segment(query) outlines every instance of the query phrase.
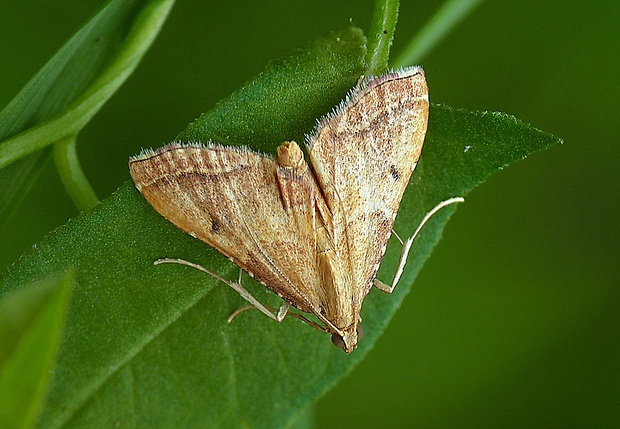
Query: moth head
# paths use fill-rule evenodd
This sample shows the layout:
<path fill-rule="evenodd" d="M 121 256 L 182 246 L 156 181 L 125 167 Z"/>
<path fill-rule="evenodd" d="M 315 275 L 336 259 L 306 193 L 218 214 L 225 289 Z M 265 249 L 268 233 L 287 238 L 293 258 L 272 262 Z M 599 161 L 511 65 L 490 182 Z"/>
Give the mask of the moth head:
<path fill-rule="evenodd" d="M 278 158 L 278 163 L 281 167 L 288 168 L 302 168 L 304 164 L 304 157 L 302 151 L 296 142 L 292 141 L 285 142 L 277 148 Z"/>
<path fill-rule="evenodd" d="M 361 325 L 355 324 L 348 329 L 347 329 L 332 333 L 332 343 L 337 347 L 341 349 L 347 353 L 351 353 L 357 347 L 357 343 L 362 339 L 363 335 L 363 330 Z"/>

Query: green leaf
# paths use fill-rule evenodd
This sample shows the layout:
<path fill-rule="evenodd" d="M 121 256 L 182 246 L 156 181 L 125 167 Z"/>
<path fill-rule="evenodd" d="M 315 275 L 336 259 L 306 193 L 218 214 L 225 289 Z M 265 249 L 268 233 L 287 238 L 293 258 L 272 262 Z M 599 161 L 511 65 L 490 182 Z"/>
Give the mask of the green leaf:
<path fill-rule="evenodd" d="M 55 279 L 47 279 L 34 284 L 25 285 L 20 289 L 4 297 L 0 302 L 0 384 L 0 427 L 5 429 L 33 427 L 43 402 L 57 353 L 70 296 L 73 276 L 69 274 Z"/>
<path fill-rule="evenodd" d="M 160 30 L 175 0 L 112 0 L 67 42 L 0 113 L 0 228 L 5 226 L 6 220 L 37 177 L 41 155 L 37 151 L 67 137 L 73 138 L 77 134 L 129 76 L 138 64 Z M 75 162 L 67 162 L 66 166 L 75 166 Z"/>
<path fill-rule="evenodd" d="M 391 297 L 372 290 L 362 312 L 366 336 L 351 356 L 332 346 L 328 336 L 290 317 L 279 324 L 256 311 L 243 312 L 229 325 L 225 319 L 245 301 L 227 286 L 189 267 L 174 265 L 153 266 L 153 260 L 164 257 L 182 258 L 205 266 L 227 278 L 236 279 L 238 270 L 215 250 L 179 230 L 157 214 L 129 183 L 97 207 L 53 232 L 38 249 L 15 266 L 11 274 L 0 283 L 0 294 L 52 272 L 76 269 L 77 283 L 58 363 L 41 421 L 44 427 L 261 427 L 283 427 L 341 378 L 368 352 L 405 296 L 422 265 L 437 241 L 453 207 L 443 210 L 429 222 L 416 242 L 403 279 Z M 254 149 L 272 152 L 284 139 L 298 139 L 312 130 L 316 117 L 329 111 L 365 71 L 365 39 L 359 30 L 351 30 L 319 42 L 270 68 L 266 72 L 206 114 L 179 136 L 183 139 L 251 145 Z M 445 197 L 465 195 L 491 173 L 559 141 L 506 115 L 465 111 L 433 105 L 426 147 L 400 209 L 396 229 L 403 237 L 412 232 L 426 211 Z M 280 299 L 246 276 L 243 284 L 262 302 L 277 307 Z M 401 249 L 392 244 L 386 256 L 379 276 L 390 279 Z"/>

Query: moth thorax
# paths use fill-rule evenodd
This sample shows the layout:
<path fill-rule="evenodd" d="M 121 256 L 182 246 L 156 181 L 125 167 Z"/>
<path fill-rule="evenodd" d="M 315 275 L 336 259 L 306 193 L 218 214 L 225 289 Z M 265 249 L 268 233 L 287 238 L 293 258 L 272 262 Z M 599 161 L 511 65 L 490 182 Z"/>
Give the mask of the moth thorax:
<path fill-rule="evenodd" d="M 301 168 L 304 164 L 304 160 L 303 153 L 295 141 L 291 141 L 284 143 L 277 148 L 278 156 L 278 163 L 281 167 L 290 168 Z"/>

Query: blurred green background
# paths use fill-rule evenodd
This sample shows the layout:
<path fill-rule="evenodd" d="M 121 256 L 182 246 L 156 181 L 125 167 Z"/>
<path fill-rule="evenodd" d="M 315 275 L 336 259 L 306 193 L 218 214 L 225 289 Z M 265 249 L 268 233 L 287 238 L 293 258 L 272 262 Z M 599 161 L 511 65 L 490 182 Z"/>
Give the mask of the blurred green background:
<path fill-rule="evenodd" d="M 620 1 L 486 1 L 423 60 L 433 101 L 474 110 L 504 111 L 564 139 L 566 144 L 536 155 L 501 172 L 473 192 L 449 222 L 442 241 L 416 281 L 411 294 L 367 359 L 316 405 L 316 427 L 432 427 L 611 427 L 620 425 L 620 221 L 620 156 L 617 149 L 620 139 Z M 85 173 L 102 199 L 128 179 L 127 158 L 144 147 L 155 147 L 170 141 L 187 124 L 262 70 L 270 61 L 285 55 L 309 40 L 352 23 L 368 31 L 373 1 L 194 2 L 179 0 L 162 32 L 139 69 L 79 136 L 78 149 Z M 96 0 L 43 2 L 3 0 L 0 11 L 0 107 L 6 105 L 18 91 L 102 4 Z M 49 231 L 77 215 L 50 162 L 0 240 L 0 266 L 3 271 Z M 438 1 L 402 1 L 393 54 L 397 54 L 437 9 Z"/>

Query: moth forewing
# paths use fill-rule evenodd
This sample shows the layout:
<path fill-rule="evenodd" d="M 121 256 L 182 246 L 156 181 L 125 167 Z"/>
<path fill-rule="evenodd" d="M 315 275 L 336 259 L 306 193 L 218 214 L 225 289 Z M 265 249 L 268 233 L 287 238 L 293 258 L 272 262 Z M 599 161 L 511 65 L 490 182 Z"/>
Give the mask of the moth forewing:
<path fill-rule="evenodd" d="M 178 227 L 215 248 L 288 302 L 304 312 L 313 313 L 325 326 L 323 330 L 332 334 L 332 342 L 349 354 L 355 349 L 360 338 L 360 312 L 364 298 L 371 288 L 384 253 L 402 197 L 422 149 L 428 119 L 428 93 L 423 71 L 417 66 L 367 80 L 352 90 L 343 102 L 321 120 L 307 141 L 311 167 L 305 161 L 301 150 L 294 141 L 279 146 L 277 160 L 244 148 L 207 145 L 174 143 L 156 151 L 148 151 L 130 160 L 130 171 L 137 188 L 157 211 Z M 239 285 L 245 299 L 254 302 Z M 316 323 L 297 315 L 311 325 Z"/>
<path fill-rule="evenodd" d="M 307 144 L 312 164 L 321 187 L 325 192 L 327 204 L 334 216 L 334 237 L 336 249 L 349 259 L 355 291 L 355 299 L 361 302 L 371 288 L 387 245 L 402 197 L 421 153 L 428 122 L 428 91 L 423 71 L 419 66 L 369 79 L 351 92 L 348 98 L 330 114 L 320 121 L 316 131 L 309 139 Z"/>

